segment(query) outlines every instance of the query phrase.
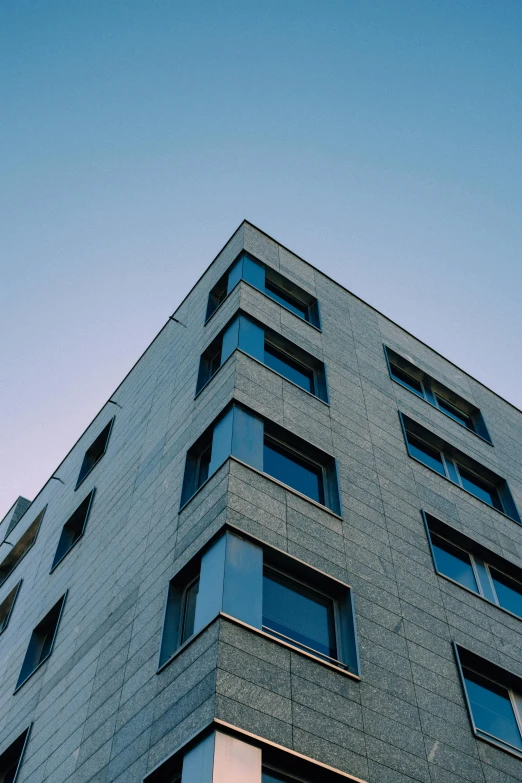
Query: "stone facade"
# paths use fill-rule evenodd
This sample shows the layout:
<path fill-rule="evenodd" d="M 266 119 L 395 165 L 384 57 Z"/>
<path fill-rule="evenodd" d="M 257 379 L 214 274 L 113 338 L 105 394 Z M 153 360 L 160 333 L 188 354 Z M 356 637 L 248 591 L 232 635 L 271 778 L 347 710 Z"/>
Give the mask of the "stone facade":
<path fill-rule="evenodd" d="M 0 754 L 32 723 L 17 783 L 140 783 L 149 771 L 216 719 L 371 783 L 514 783 L 522 780 L 522 759 L 473 736 L 453 649 L 453 641 L 522 676 L 522 621 L 435 573 L 421 508 L 522 568 L 522 530 L 513 521 L 408 456 L 398 414 L 399 410 L 507 480 L 517 507 L 522 511 L 522 415 L 519 411 L 379 313 L 247 222 L 241 225 L 156 338 L 64 460 L 25 513 L 0 549 L 0 561 L 46 506 L 36 542 L 0 588 L 0 602 L 23 580 L 8 626 L 0 637 Z M 227 523 L 353 587 L 362 679 L 353 678 L 220 616 L 157 673 L 167 587 L 170 579 Z M 341 518 L 235 460 L 228 460 L 179 513 L 186 451 L 231 400 L 236 400 L 337 458 L 343 513 Z M 330 404 L 325 404 L 237 350 L 195 399 L 199 356 L 239 308 L 326 363 Z M 319 331 L 242 280 L 205 325 L 207 294 L 243 249 L 319 299 L 323 330 Z M 482 410 L 493 446 L 390 379 L 382 344 L 403 355 Z M 67 590 L 67 596 L 52 655 L 15 694 L 15 687 L 32 629 Z M 49 574 L 63 524 L 94 486 L 97 491 L 83 537 L 54 571 Z M 114 414 L 115 421 L 106 454 L 76 491 L 75 484 L 85 451 Z"/>

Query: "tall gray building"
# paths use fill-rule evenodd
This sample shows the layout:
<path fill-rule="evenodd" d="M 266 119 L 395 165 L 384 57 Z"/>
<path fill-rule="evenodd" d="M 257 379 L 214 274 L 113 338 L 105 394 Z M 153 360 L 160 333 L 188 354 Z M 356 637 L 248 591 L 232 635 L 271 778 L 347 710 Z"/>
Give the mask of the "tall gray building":
<path fill-rule="evenodd" d="M 244 221 L 32 502 L 20 498 L 0 524 L 0 783 L 316 783 L 514 783 L 522 780 L 522 591 L 522 412 L 249 223 Z"/>

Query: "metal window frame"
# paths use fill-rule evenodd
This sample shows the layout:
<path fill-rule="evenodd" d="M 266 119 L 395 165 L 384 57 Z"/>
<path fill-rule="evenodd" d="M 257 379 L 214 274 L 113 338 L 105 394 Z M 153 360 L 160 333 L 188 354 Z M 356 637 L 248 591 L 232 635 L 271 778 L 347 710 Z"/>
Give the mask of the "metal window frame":
<path fill-rule="evenodd" d="M 267 440 L 273 442 L 283 450 L 296 455 L 302 462 L 310 464 L 313 468 L 317 468 L 320 475 L 322 497 L 322 501 L 311 498 L 315 502 L 324 507 L 329 508 L 326 504 L 328 491 L 326 469 L 325 465 L 315 460 L 279 438 L 265 431 L 263 434 L 263 451 Z M 282 484 L 294 490 L 307 497 L 304 493 L 300 492 L 294 488 L 288 483 L 277 477 L 272 477 Z M 264 453 L 263 455 L 263 473 L 268 476 L 272 476 L 264 470 Z"/>
<path fill-rule="evenodd" d="M 107 452 L 109 443 L 112 433 L 116 416 L 115 414 L 104 426 L 98 434 L 93 440 L 88 448 L 85 450 L 82 462 L 78 476 L 80 476 L 84 461 L 87 453 L 97 439 L 103 432 L 103 430 L 109 427 L 103 451 L 96 461 L 81 479 L 78 477 L 74 491 L 78 489 L 92 472 Z"/>

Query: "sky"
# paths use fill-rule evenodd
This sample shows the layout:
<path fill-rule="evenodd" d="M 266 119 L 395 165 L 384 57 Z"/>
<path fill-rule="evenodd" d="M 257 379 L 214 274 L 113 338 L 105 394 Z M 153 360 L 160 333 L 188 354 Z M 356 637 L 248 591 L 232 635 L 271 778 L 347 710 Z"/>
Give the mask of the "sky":
<path fill-rule="evenodd" d="M 518 407 L 522 407 L 521 335 L 522 247 L 522 8 L 521 0 L 199 0 L 2 0 L 0 10 L 0 518 L 20 494 L 32 499 L 241 221 L 245 217 L 444 355 Z"/>

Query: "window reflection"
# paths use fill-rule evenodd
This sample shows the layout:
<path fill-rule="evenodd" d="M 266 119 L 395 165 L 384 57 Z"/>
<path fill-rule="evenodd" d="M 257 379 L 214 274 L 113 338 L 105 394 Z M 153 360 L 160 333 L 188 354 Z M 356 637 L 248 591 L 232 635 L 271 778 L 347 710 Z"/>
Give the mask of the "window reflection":
<path fill-rule="evenodd" d="M 263 468 L 264 472 L 319 503 L 324 505 L 324 492 L 322 471 L 321 467 L 303 458 L 295 452 L 283 446 L 270 438 L 264 438 Z"/>
<path fill-rule="evenodd" d="M 478 593 L 479 592 L 471 561 L 470 555 L 463 550 L 452 544 L 448 541 L 436 535 L 432 534 L 431 536 L 437 569 L 440 572 L 471 590 Z"/>
<path fill-rule="evenodd" d="M 522 751 L 522 739 L 508 689 L 496 683 L 469 669 L 464 668 L 463 672 L 469 701 L 474 722 L 478 732 L 501 741 L 506 744 Z"/>

